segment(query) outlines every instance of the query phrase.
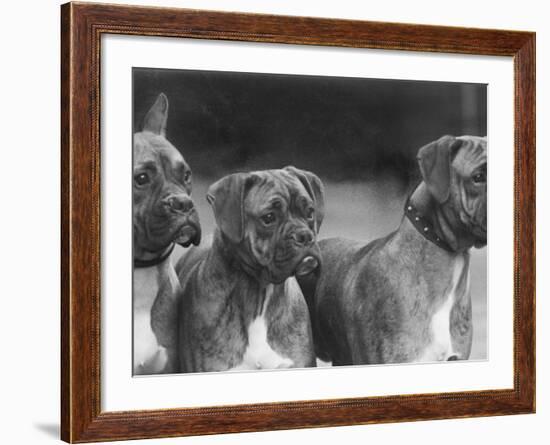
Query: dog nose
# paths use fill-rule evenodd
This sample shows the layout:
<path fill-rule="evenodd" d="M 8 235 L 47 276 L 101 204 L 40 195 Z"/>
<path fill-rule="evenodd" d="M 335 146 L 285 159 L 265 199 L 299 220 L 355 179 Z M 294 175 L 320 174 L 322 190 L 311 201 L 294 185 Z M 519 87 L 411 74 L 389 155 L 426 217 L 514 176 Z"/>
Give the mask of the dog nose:
<path fill-rule="evenodd" d="M 311 231 L 307 229 L 301 229 L 303 230 L 298 230 L 293 233 L 292 237 L 293 239 L 296 243 L 297 244 L 301 246 L 309 246 L 313 241 L 313 235 Z"/>
<path fill-rule="evenodd" d="M 180 195 L 174 195 L 167 198 L 165 202 L 169 209 L 175 212 L 186 213 L 190 211 L 194 208 L 194 204 L 190 197 L 185 194 Z"/>

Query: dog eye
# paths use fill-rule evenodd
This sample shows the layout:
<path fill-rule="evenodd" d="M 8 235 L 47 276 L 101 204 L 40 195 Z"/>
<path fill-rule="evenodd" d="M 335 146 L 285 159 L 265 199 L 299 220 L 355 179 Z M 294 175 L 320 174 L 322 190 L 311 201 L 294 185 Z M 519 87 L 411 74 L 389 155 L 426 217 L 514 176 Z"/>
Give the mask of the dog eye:
<path fill-rule="evenodd" d="M 309 219 L 313 219 L 314 213 L 314 209 L 315 208 L 311 207 L 306 210 L 306 218 Z"/>
<path fill-rule="evenodd" d="M 183 178 L 186 183 L 190 181 L 191 177 L 191 171 L 187 170 L 184 174 L 184 178 Z"/>
<path fill-rule="evenodd" d="M 134 181 L 135 181 L 137 185 L 142 186 L 150 182 L 150 179 L 147 173 L 141 173 L 134 176 Z"/>
<path fill-rule="evenodd" d="M 269 225 L 273 223 L 274 222 L 276 218 L 274 213 L 272 212 L 270 212 L 260 217 L 260 218 L 265 225 Z"/>
<path fill-rule="evenodd" d="M 486 173 L 484 172 L 476 172 L 472 177 L 473 182 L 477 184 L 486 183 Z"/>

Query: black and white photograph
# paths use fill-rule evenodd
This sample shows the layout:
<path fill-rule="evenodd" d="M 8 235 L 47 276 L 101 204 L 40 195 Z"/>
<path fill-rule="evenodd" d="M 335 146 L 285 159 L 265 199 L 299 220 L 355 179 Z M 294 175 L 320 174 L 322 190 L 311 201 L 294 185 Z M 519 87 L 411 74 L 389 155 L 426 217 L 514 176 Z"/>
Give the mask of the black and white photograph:
<path fill-rule="evenodd" d="M 133 376 L 339 366 L 391 365 L 487 360 L 487 84 L 473 83 L 169 69 L 134 67 L 132 72 L 133 114 L 132 230 L 133 238 Z"/>

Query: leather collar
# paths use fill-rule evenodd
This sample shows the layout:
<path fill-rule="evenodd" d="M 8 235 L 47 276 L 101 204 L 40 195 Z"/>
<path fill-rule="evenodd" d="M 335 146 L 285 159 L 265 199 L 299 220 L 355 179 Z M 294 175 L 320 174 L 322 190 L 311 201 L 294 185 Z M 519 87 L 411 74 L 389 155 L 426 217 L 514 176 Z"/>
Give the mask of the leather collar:
<path fill-rule="evenodd" d="M 134 268 L 145 268 L 155 266 L 163 262 L 170 256 L 173 251 L 175 247 L 175 243 L 172 243 L 170 247 L 162 254 L 159 257 L 148 260 L 143 260 L 134 258 Z"/>
<path fill-rule="evenodd" d="M 454 251 L 445 240 L 440 238 L 437 234 L 433 224 L 425 217 L 421 213 L 411 202 L 410 198 L 406 200 L 405 209 L 405 214 L 419 233 L 426 239 L 441 248 L 449 252 L 454 253 Z"/>

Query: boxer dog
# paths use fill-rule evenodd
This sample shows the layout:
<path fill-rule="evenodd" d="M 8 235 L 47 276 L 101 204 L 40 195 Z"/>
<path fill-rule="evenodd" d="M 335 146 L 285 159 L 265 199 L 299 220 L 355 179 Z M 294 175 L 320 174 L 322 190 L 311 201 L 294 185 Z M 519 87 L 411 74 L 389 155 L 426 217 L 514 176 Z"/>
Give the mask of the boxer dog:
<path fill-rule="evenodd" d="M 133 141 L 133 248 L 134 264 L 133 287 L 133 374 L 150 374 L 173 372 L 177 369 L 177 314 L 175 300 L 179 285 L 170 257 L 176 243 L 186 247 L 200 242 L 201 232 L 198 216 L 191 199 L 191 170 L 180 153 L 165 137 L 168 112 L 168 98 L 161 93 L 145 117 L 142 131 L 134 134 Z"/>
<path fill-rule="evenodd" d="M 207 249 L 192 249 L 178 268 L 183 291 L 180 303 L 180 359 L 182 372 L 196 372 L 303 367 L 316 366 L 307 305 L 294 276 L 310 273 L 320 262 L 316 235 L 323 219 L 324 197 L 322 182 L 313 174 L 290 166 L 283 169 L 231 174 L 221 179 L 209 188 L 207 199 L 213 209 L 217 227 L 211 247 Z"/>
<path fill-rule="evenodd" d="M 323 240 L 320 244 L 323 268 L 299 280 L 310 308 L 317 355 L 322 359 L 337 365 L 377 364 L 468 359 L 472 340 L 472 313 L 469 289 L 469 248 L 486 246 L 487 207 L 487 155 L 486 138 L 470 136 L 457 137 L 446 136 L 419 149 L 418 159 L 422 180 L 406 204 L 404 217 L 398 229 L 386 237 L 367 244 L 338 238 Z"/>

